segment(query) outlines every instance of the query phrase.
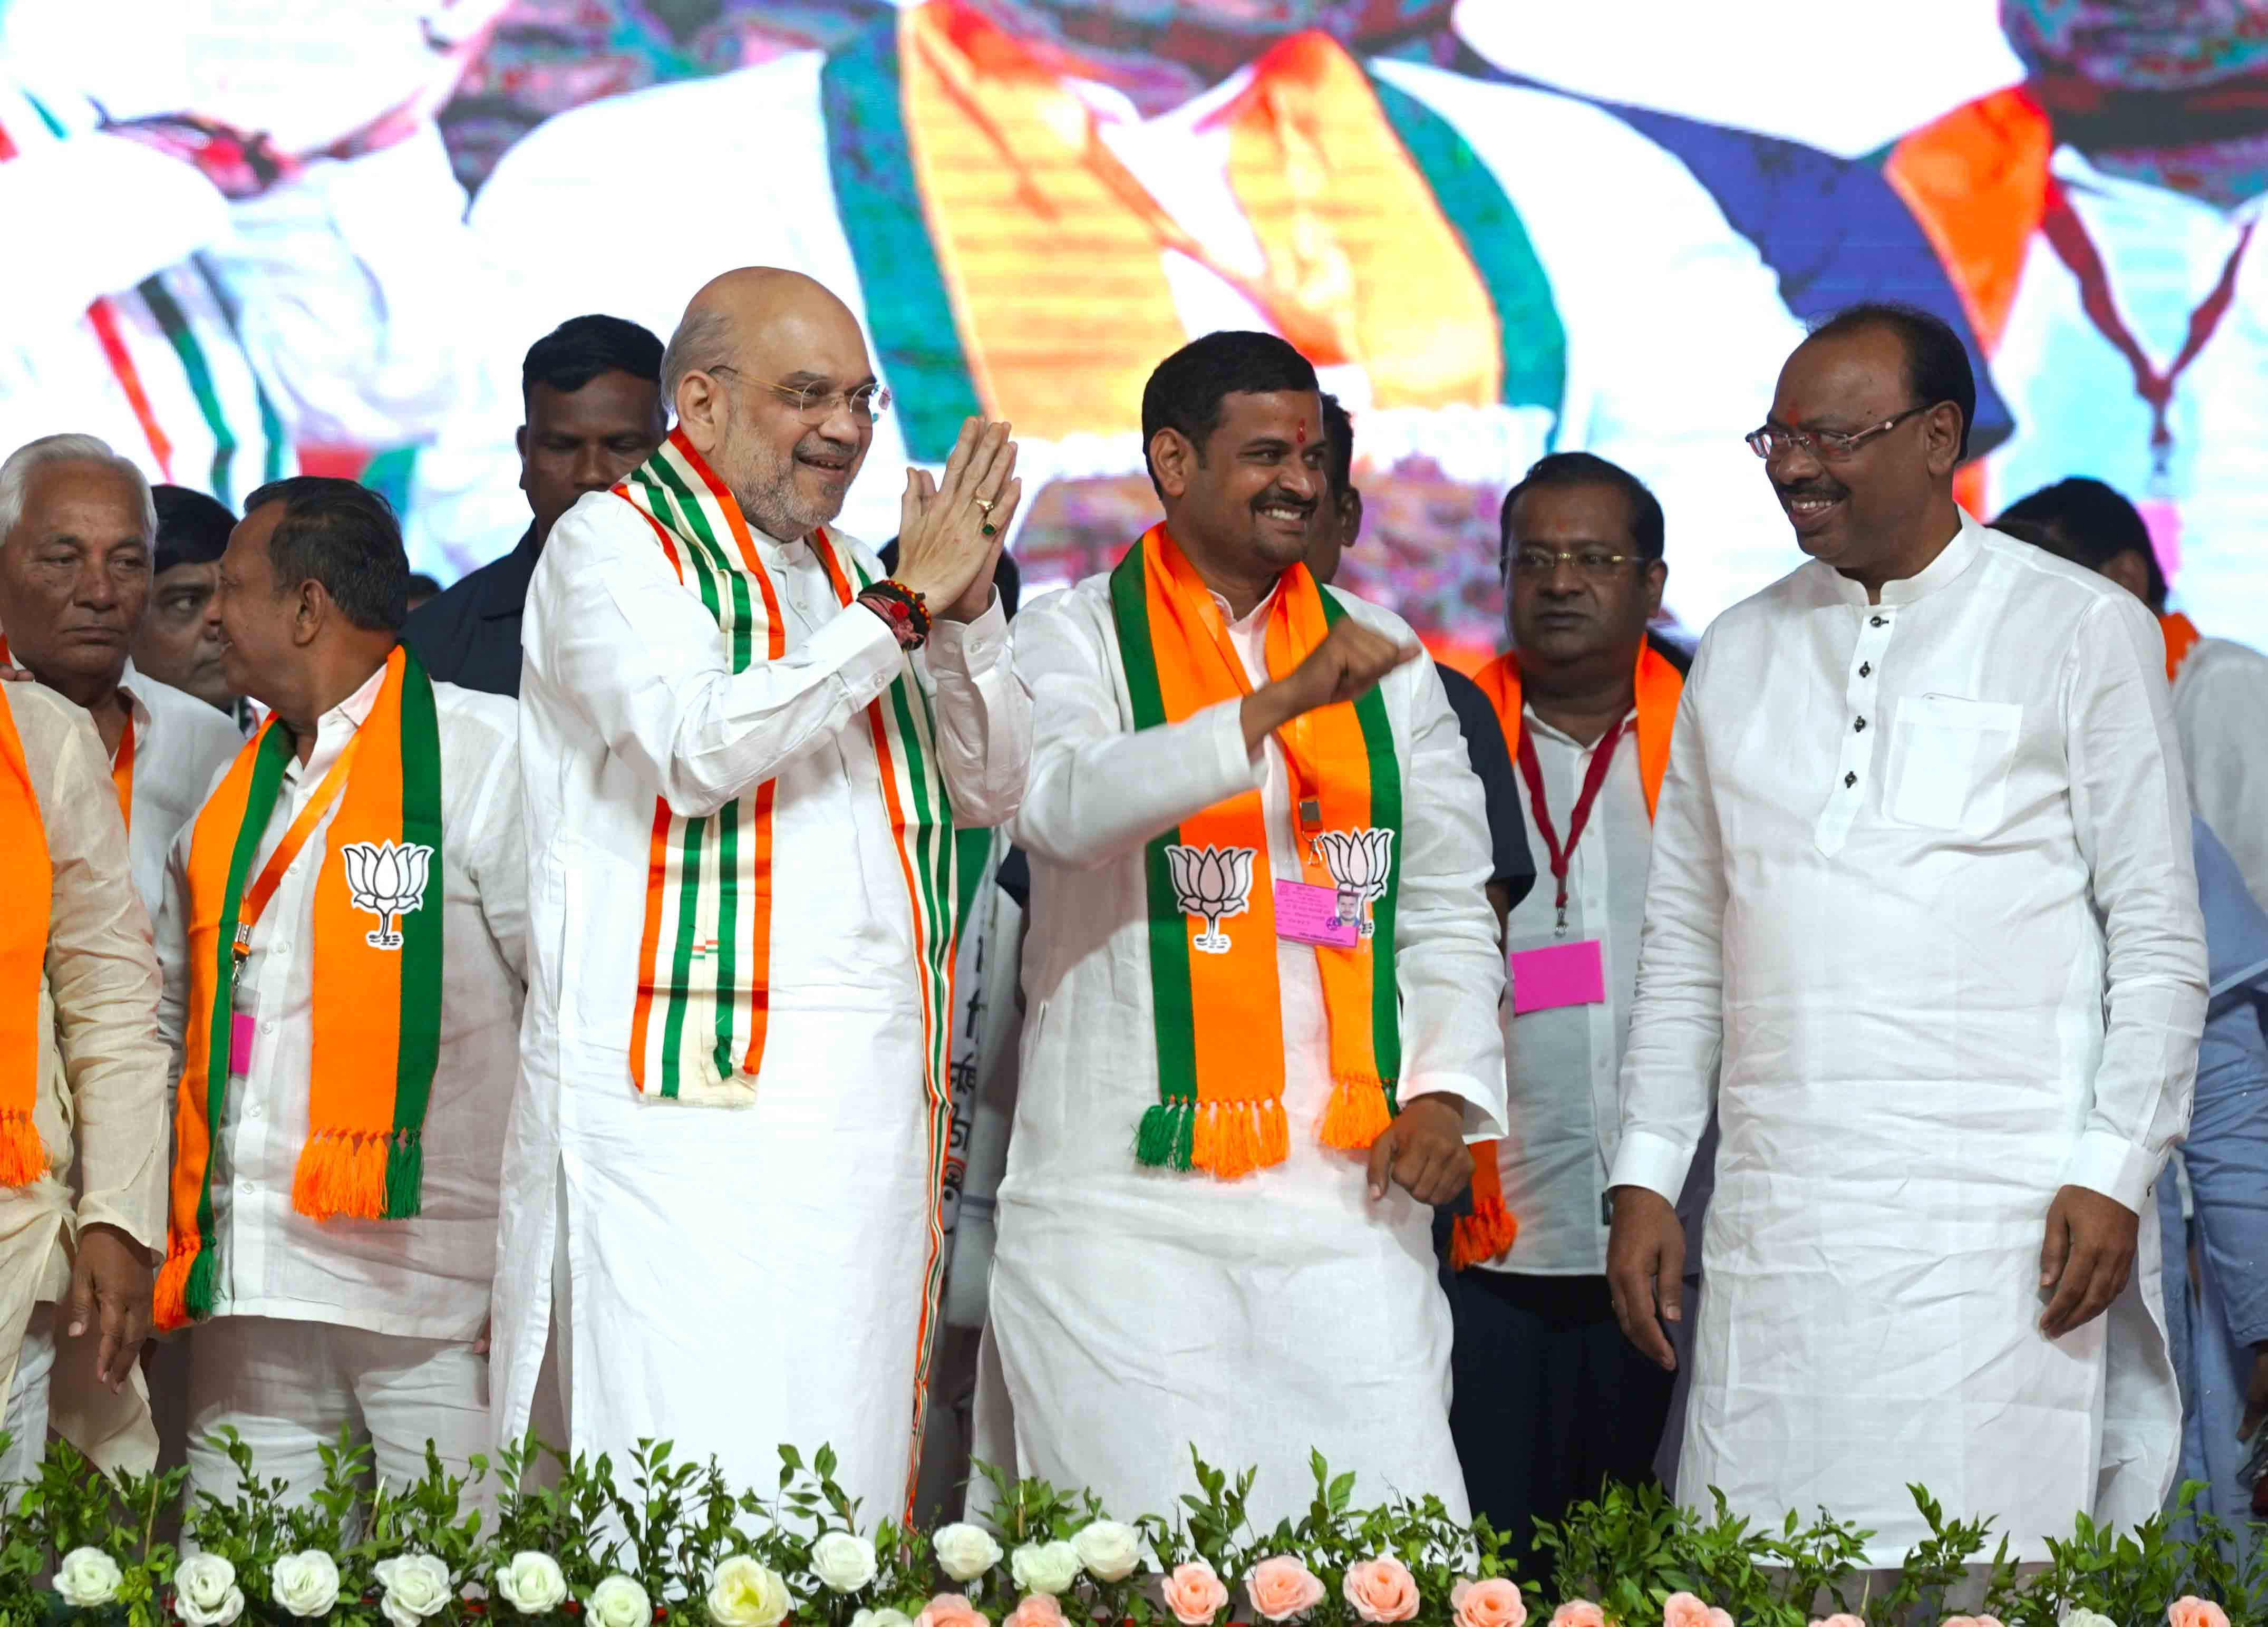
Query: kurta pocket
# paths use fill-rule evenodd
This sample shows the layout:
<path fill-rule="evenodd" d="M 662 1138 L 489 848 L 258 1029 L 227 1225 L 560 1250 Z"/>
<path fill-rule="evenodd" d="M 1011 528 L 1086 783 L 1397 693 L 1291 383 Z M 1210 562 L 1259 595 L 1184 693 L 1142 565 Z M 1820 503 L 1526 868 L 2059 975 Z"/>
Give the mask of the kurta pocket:
<path fill-rule="evenodd" d="M 2020 737 L 2022 706 L 1931 695 L 1901 699 L 1894 718 L 1886 776 L 1885 812 L 1893 821 L 1911 826 L 1980 833 L 1997 826 L 2004 810 L 2007 782 Z"/>

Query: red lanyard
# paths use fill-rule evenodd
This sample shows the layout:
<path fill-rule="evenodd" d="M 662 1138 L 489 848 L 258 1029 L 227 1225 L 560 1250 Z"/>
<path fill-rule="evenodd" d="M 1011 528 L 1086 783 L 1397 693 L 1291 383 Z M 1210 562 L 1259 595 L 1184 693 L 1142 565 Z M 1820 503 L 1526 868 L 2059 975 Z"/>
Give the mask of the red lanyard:
<path fill-rule="evenodd" d="M 2079 282 L 2083 310 L 2104 338 L 2122 355 L 2132 371 L 2136 393 L 2152 409 L 2151 446 L 2154 475 L 2161 481 L 2169 472 L 2172 437 L 2167 422 L 2169 404 L 2176 384 L 2211 338 L 2233 302 L 2237 276 L 2257 222 L 2248 222 L 2242 230 L 2214 288 L 2191 315 L 2185 343 L 2171 364 L 2161 373 L 2152 364 L 2125 321 L 2111 292 L 2105 262 L 2062 187 L 2051 180 L 2042 228 L 2051 247 Z"/>
<path fill-rule="evenodd" d="M 1563 845 L 1556 831 L 1549 811 L 1531 728 L 1523 726 L 1521 731 L 1517 762 L 1529 795 L 1531 814 L 1547 847 L 1550 868 L 1556 885 L 1557 931 L 1564 937 L 1567 924 L 1569 859 L 1587 825 L 1590 813 L 1606 777 L 1627 719 L 1616 722 L 1596 743 L 1570 821 L 1567 836 Z"/>

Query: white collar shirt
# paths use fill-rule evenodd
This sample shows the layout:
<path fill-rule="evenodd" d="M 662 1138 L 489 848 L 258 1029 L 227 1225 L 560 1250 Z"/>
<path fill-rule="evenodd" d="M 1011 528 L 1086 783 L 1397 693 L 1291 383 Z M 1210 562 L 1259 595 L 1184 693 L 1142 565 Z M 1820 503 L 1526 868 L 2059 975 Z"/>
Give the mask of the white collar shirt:
<path fill-rule="evenodd" d="M 1536 884 L 1506 919 L 1506 947 L 1513 954 L 1594 939 L 1601 944 L 1606 999 L 1513 1014 L 1512 998 L 1501 1006 L 1507 1064 L 1508 1136 L 1496 1145 L 1506 1204 L 1521 1227 L 1515 1248 L 1484 1267 L 1510 1273 L 1555 1276 L 1603 1274 L 1608 1226 L 1601 1207 L 1618 1124 L 1617 1080 L 1636 975 L 1652 835 L 1633 728 L 1619 732 L 1613 755 L 1582 834 L 1568 858 L 1566 931 L 1557 930 L 1555 883 L 1531 796 L 1520 799 L 1530 850 L 1539 859 Z M 1532 741 L 1552 824 L 1563 841 L 1595 751 L 1537 718 L 1531 709 L 1523 715 L 1522 730 Z"/>
<path fill-rule="evenodd" d="M 255 925 L 234 987 L 235 1010 L 254 1022 L 247 1072 L 232 1077 L 216 1137 L 211 1179 L 219 1263 L 214 1313 L 328 1322 L 385 1334 L 457 1341 L 476 1336 L 488 1316 L 496 1260 L 502 1150 L 514 1077 L 525 975 L 526 883 L 515 710 L 512 702 L 442 683 L 434 686 L 441 755 L 442 852 L 435 867 L 445 940 L 439 1049 L 424 1129 L 421 1213 L 405 1219 L 315 1221 L 292 1207 L 293 1174 L 308 1137 L 314 987 L 313 921 L 317 887 L 345 885 L 328 841 L 338 801 L 319 821 Z M 384 679 L 383 670 L 320 718 L 308 761 L 291 759 L 253 863 L 255 875 L 368 718 Z M 159 928 L 166 1035 L 179 1055 L 186 1028 L 187 864 L 194 826 L 177 840 Z"/>
<path fill-rule="evenodd" d="M 168 858 L 175 840 L 200 806 L 217 777 L 245 745 L 244 737 L 228 715 L 180 690 L 139 673 L 129 661 L 119 688 L 129 699 L 135 737 L 129 833 L 135 890 L 153 920 L 161 906 Z"/>

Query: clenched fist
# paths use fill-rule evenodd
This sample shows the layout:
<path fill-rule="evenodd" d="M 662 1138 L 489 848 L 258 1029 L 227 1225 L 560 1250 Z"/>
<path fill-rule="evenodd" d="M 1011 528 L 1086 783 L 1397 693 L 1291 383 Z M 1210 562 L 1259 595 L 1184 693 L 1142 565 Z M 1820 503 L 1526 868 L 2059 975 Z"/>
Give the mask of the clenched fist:
<path fill-rule="evenodd" d="M 1326 706 L 1361 698 L 1394 670 L 1423 654 L 1421 645 L 1399 644 L 1349 616 L 1332 625 L 1323 640 L 1289 674 L 1264 685 L 1245 699 L 1241 714 L 1248 752 L 1256 749 L 1265 737 L 1299 716 Z"/>

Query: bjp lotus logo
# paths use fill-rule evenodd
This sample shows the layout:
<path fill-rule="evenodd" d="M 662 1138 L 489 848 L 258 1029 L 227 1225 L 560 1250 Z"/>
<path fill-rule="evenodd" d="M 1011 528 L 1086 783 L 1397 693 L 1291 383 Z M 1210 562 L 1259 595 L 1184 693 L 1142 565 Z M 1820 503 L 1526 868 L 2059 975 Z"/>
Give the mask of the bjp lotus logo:
<path fill-rule="evenodd" d="M 1220 921 L 1248 912 L 1256 849 L 1198 847 L 1174 844 L 1165 849 L 1178 905 L 1184 913 L 1203 917 L 1207 929 L 1190 941 L 1199 953 L 1226 953 L 1232 942 L 1219 929 Z"/>
<path fill-rule="evenodd" d="M 379 930 L 365 934 L 365 943 L 376 949 L 399 951 L 404 940 L 397 929 L 400 917 L 422 907 L 433 850 L 426 844 L 354 843 L 340 850 L 354 908 L 378 916 Z"/>
<path fill-rule="evenodd" d="M 1325 831 L 1313 838 L 1314 853 L 1330 874 L 1337 890 L 1337 916 L 1342 922 L 1359 921 L 1361 937 L 1373 937 L 1375 929 L 1367 907 L 1383 895 L 1390 872 L 1393 830 L 1367 828 L 1348 831 Z"/>

